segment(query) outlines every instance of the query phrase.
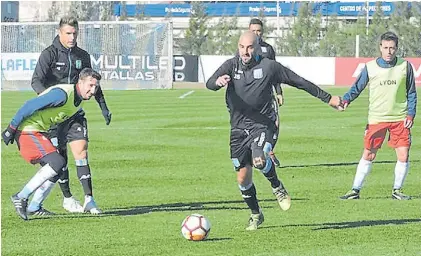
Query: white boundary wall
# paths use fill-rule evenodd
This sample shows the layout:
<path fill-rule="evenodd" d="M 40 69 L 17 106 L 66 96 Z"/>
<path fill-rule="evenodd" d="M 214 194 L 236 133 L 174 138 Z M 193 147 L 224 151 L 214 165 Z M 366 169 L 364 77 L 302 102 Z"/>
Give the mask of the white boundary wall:
<path fill-rule="evenodd" d="M 281 57 L 277 56 L 276 60 L 299 75 L 316 84 L 325 85 L 331 85 L 335 84 L 335 57 Z M 228 59 L 232 58 L 232 56 L 223 56 L 203 55 L 199 57 L 199 82 L 206 82 L 209 77 Z"/>

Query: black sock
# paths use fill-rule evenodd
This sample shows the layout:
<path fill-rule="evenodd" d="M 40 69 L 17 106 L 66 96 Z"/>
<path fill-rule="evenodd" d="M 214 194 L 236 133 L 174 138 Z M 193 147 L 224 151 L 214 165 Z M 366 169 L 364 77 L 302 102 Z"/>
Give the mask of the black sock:
<path fill-rule="evenodd" d="M 59 146 L 58 150 L 60 155 L 65 159 L 65 167 L 63 168 L 61 173 L 55 177 L 49 180 L 53 182 L 54 182 L 58 181 L 59 185 L 64 197 L 67 198 L 73 197 L 70 191 L 69 178 L 69 173 L 67 165 L 68 161 L 67 150 L 67 146 L 65 142 L 63 146 Z"/>
<path fill-rule="evenodd" d="M 279 179 L 276 172 L 275 166 L 273 163 L 272 166 L 269 172 L 265 173 L 264 174 L 264 175 L 271 184 L 272 188 L 276 188 L 280 186 L 283 188 L 283 184 L 282 183 Z M 270 159 L 266 161 L 271 161 Z"/>
<path fill-rule="evenodd" d="M 254 214 L 258 214 L 259 212 L 259 207 L 256 195 L 256 190 L 254 184 L 252 184 L 252 185 L 249 189 L 245 190 L 241 190 L 242 196 L 244 200 L 250 209 L 253 215 Z"/>
<path fill-rule="evenodd" d="M 69 178 L 69 172 L 67 167 L 68 166 L 64 167 L 62 172 L 58 176 L 58 182 L 64 197 L 67 198 L 73 197 L 70 191 Z M 52 181 L 54 180 L 49 179 Z M 54 178 L 55 177 L 51 178 L 54 179 Z"/>
<path fill-rule="evenodd" d="M 77 166 L 77 174 L 84 191 L 85 195 L 90 196 L 92 196 L 92 185 L 91 174 L 89 164 L 87 165 L 81 166 Z"/>

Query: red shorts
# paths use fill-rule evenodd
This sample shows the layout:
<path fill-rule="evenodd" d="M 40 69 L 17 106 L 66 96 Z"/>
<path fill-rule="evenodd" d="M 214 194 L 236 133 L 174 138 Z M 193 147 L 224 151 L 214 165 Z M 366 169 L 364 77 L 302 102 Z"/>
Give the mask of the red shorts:
<path fill-rule="evenodd" d="M 364 141 L 364 145 L 366 149 L 377 149 L 381 148 L 381 147 L 386 135 L 386 132 L 389 131 L 388 145 L 393 148 L 402 147 L 410 147 L 411 143 L 411 138 L 410 129 L 404 127 L 404 121 L 398 122 L 391 122 L 375 124 L 370 124 L 366 126 Z"/>
<path fill-rule="evenodd" d="M 30 163 L 34 164 L 38 163 L 40 159 L 49 154 L 57 151 L 57 149 L 53 146 L 51 142 L 46 136 L 39 132 L 24 132 L 19 134 L 17 140 L 20 152 L 23 158 Z"/>

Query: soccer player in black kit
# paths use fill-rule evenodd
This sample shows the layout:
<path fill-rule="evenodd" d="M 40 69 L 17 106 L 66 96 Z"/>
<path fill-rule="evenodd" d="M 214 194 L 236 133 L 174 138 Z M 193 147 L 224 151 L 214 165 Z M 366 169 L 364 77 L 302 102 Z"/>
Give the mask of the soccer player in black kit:
<path fill-rule="evenodd" d="M 342 106 L 340 97 L 331 95 L 312 83 L 299 76 L 276 61 L 264 58 L 257 54 L 260 50 L 257 38 L 253 32 L 247 31 L 240 36 L 238 45 L 239 55 L 228 60 L 210 77 L 206 84 L 207 89 L 216 91 L 226 86 L 226 102 L 230 115 L 231 130 L 230 135 L 230 144 L 231 158 L 237 173 L 237 181 L 244 200 L 252 212 L 246 230 L 255 230 L 264 222 L 264 217 L 257 200 L 255 187 L 252 178 L 252 166 L 260 170 L 270 182 L 274 193 L 282 210 L 289 210 L 291 203 L 291 199 L 283 184 L 277 176 L 274 165 L 269 156 L 272 146 L 273 133 L 275 128 L 276 113 L 272 106 L 272 84 L 285 83 L 307 92 L 333 107 L 338 109 Z"/>

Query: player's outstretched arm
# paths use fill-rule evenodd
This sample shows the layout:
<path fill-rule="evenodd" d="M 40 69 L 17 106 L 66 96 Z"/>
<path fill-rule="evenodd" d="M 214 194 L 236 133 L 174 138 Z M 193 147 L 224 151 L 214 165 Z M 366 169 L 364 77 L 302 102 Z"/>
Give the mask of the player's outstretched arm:
<path fill-rule="evenodd" d="M 35 98 L 29 100 L 17 111 L 16 115 L 12 118 L 11 125 L 17 128 L 24 119 L 30 116 L 37 111 L 42 109 L 61 106 L 67 101 L 67 95 L 61 88 L 55 88 L 47 93 Z"/>
<path fill-rule="evenodd" d="M 342 98 L 339 96 L 332 96 L 331 99 L 330 99 L 328 104 L 332 107 L 339 111 L 343 111 L 345 110 L 343 104 Z"/>
<path fill-rule="evenodd" d="M 45 94 L 27 101 L 24 105 L 20 108 L 12 119 L 8 127 L 2 132 L 2 136 L 3 140 L 6 145 L 13 143 L 15 137 L 16 131 L 19 126 L 24 119 L 30 116 L 37 111 L 43 109 L 50 107 L 57 107 L 62 105 L 66 103 L 67 99 L 67 95 L 63 90 L 59 89 L 53 89 Z"/>
<path fill-rule="evenodd" d="M 343 99 L 343 109 L 346 110 L 346 109 L 350 103 L 358 97 L 365 88 L 366 87 L 369 80 L 368 74 L 367 67 L 365 66 L 356 80 L 347 93 L 344 94 Z"/>
<path fill-rule="evenodd" d="M 300 76 L 291 70 L 285 67 L 281 64 L 277 62 L 272 62 L 272 71 L 274 74 L 274 83 L 284 83 L 305 91 L 311 95 L 319 99 L 328 104 L 336 109 L 341 111 L 343 110 L 342 105 L 342 99 L 338 96 L 332 96 L 328 93 L 316 85 Z"/>
<path fill-rule="evenodd" d="M 216 91 L 227 85 L 231 80 L 231 76 L 230 76 L 233 66 L 232 59 L 229 59 L 222 64 L 208 80 L 206 83 L 206 86 L 208 89 Z"/>

